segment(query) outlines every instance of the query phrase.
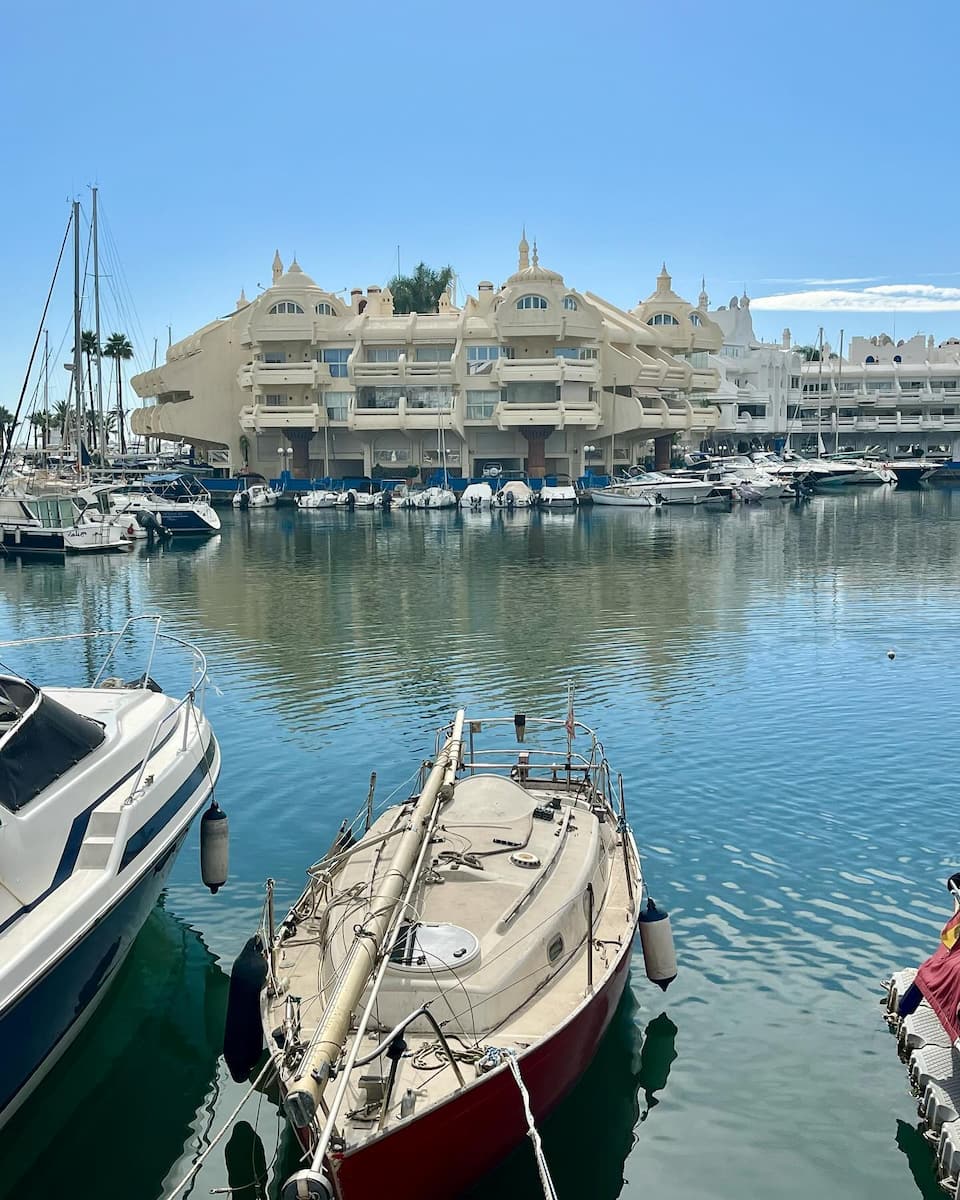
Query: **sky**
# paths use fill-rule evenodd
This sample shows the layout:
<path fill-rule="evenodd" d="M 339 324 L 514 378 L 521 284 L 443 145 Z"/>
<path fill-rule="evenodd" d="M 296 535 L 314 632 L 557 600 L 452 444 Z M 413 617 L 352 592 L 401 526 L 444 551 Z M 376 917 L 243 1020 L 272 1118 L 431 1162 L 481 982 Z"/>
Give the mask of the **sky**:
<path fill-rule="evenodd" d="M 150 366 L 154 352 L 232 309 L 242 286 L 249 298 L 268 283 L 275 248 L 331 291 L 379 283 L 421 261 L 456 268 L 463 298 L 482 278 L 500 282 L 514 269 L 521 226 L 570 285 L 628 308 L 650 293 L 664 260 L 680 293 L 695 299 L 703 274 L 714 305 L 748 290 L 758 335 L 776 341 L 787 325 L 798 342 L 874 333 L 960 335 L 960 266 L 956 230 L 958 179 L 955 61 L 960 9 L 948 0 L 810 0 L 804 4 L 762 0 L 647 0 L 462 4 L 424 0 L 346 4 L 170 1 L 161 6 L 99 1 L 85 6 L 41 1 L 6 8 L 0 48 L 0 141 L 6 186 L 0 188 L 3 276 L 0 303 L 0 405 L 15 408 L 72 200 L 81 200 L 87 234 L 92 184 L 100 190 L 105 334 L 120 329 L 135 344 L 131 372 Z M 69 250 L 47 319 L 53 363 L 71 357 L 72 266 Z M 60 368 L 50 376 L 62 393 L 67 376 Z"/>

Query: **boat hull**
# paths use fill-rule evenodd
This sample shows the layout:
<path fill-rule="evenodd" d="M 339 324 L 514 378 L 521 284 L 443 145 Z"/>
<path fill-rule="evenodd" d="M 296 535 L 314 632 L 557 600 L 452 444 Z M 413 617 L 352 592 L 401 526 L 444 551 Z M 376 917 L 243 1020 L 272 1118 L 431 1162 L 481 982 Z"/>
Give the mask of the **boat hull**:
<path fill-rule="evenodd" d="M 454 1200 L 500 1163 L 524 1140 L 527 1132 L 521 1096 L 509 1068 L 504 1066 L 430 1111 L 348 1153 L 332 1157 L 330 1165 L 339 1200 L 368 1200 L 388 1187 L 391 1200 Z M 572 1090 L 589 1065 L 621 999 L 629 972 L 632 945 L 627 944 L 601 987 L 562 1027 L 518 1060 L 536 1121 L 542 1120 Z"/>
<path fill-rule="evenodd" d="M 31 988 L 0 1014 L 0 1127 L 5 1123 L 37 1087 L 89 1020 L 130 950 L 142 926 L 155 905 L 186 834 L 186 828 L 134 882 L 67 952 L 55 961 Z"/>

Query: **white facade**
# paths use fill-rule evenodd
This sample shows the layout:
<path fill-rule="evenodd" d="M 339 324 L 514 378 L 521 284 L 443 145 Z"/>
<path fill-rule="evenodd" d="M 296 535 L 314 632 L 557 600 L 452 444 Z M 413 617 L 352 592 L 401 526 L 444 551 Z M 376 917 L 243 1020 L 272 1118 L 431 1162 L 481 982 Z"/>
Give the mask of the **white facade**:
<path fill-rule="evenodd" d="M 793 444 L 815 446 L 819 434 L 827 451 L 876 447 L 889 458 L 915 453 L 918 447 L 926 454 L 960 456 L 960 340 L 952 338 L 938 345 L 921 334 L 896 342 L 884 333 L 871 338 L 851 338 L 849 356 L 842 359 L 825 344 L 823 360 L 803 363 L 803 398 L 791 427 Z"/>
<path fill-rule="evenodd" d="M 559 274 L 542 266 L 522 238 L 517 269 L 499 289 L 484 281 L 460 309 L 443 293 L 437 313 L 397 315 L 389 290 L 376 286 L 353 290 L 348 301 L 321 288 L 294 261 L 287 270 L 275 255 L 272 286 L 250 303 L 242 293 L 235 313 L 207 325 L 168 350 L 164 365 L 133 378 L 136 393 L 155 402 L 132 413 L 135 433 L 189 441 L 202 449 L 229 448 L 232 462 L 273 474 L 289 447 L 295 474 L 303 476 L 428 472 L 443 462 L 456 473 L 473 476 L 494 461 L 506 470 L 577 476 L 587 467 L 603 472 L 641 460 L 657 437 L 661 454 L 673 435 L 694 446 L 715 426 L 719 413 L 701 398 L 717 390 L 717 373 L 698 357 L 704 347 L 720 344 L 720 333 L 711 322 L 663 324 L 676 306 L 691 307 L 673 293 L 665 269 L 652 296 L 630 314 L 595 295 L 570 288 Z"/>

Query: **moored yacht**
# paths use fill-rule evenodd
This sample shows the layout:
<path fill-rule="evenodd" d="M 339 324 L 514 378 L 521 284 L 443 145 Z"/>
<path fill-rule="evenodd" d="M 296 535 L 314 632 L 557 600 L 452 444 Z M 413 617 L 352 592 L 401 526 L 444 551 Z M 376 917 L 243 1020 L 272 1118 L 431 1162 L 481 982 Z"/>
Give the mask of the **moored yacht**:
<path fill-rule="evenodd" d="M 83 510 L 69 496 L 37 497 L 21 493 L 0 493 L 0 548 L 9 553 L 60 554 L 114 552 L 128 549 L 131 543 L 124 522 L 83 520 Z"/>
<path fill-rule="evenodd" d="M 36 640 L 48 651 L 51 641 L 73 646 L 97 637 L 112 639 L 110 650 L 90 687 L 46 687 L 5 669 L 0 670 L 0 1117 L 2 1124 L 30 1095 L 83 1027 L 116 974 L 158 896 L 192 821 L 212 792 L 221 765 L 218 747 L 202 709 L 206 664 L 201 651 L 160 631 L 160 618 L 134 618 L 116 633 Z M 152 622 L 150 654 L 136 665 L 141 674 L 129 683 L 107 674 L 123 659 L 126 637 L 139 620 Z M 186 687 L 181 699 L 163 693 L 150 676 L 182 669 Z M 34 643 L 4 642 L 21 660 Z"/>
<path fill-rule="evenodd" d="M 494 496 L 492 503 L 494 507 L 510 509 L 533 507 L 536 501 L 535 494 L 526 482 L 522 480 L 510 480 L 503 483 Z"/>
<path fill-rule="evenodd" d="M 578 496 L 574 485 L 569 482 L 565 484 L 543 485 L 539 493 L 539 505 L 548 508 L 575 508 L 578 504 Z"/>
<path fill-rule="evenodd" d="M 664 473 L 633 470 L 624 477 L 603 488 L 591 489 L 591 495 L 595 503 L 606 504 L 610 495 L 619 500 L 625 493 L 637 495 L 648 495 L 656 504 L 700 504 L 712 493 L 715 485 L 709 481 L 671 476 Z"/>
<path fill-rule="evenodd" d="M 250 942 L 234 969 L 225 1051 L 234 1078 L 248 1077 L 268 1049 L 267 1071 L 277 1075 L 282 1103 L 310 1164 L 287 1180 L 283 1200 L 363 1200 L 381 1193 L 387 1179 L 393 1200 L 443 1200 L 461 1194 L 522 1141 L 529 1121 L 542 1118 L 573 1087 L 592 1059 L 625 987 L 637 921 L 641 921 L 648 975 L 665 988 L 676 972 L 668 924 L 651 904 L 641 917 L 644 884 L 637 849 L 600 744 L 593 732 L 574 722 L 572 704 L 566 721 L 524 716 L 469 719 L 463 711 L 443 730 L 410 798 L 375 815 L 370 800 L 350 827 L 345 821 L 329 853 L 308 870 L 308 886 L 278 928 L 273 928 L 270 883 L 263 934 Z M 250 982 L 260 973 L 260 1006 Z"/>

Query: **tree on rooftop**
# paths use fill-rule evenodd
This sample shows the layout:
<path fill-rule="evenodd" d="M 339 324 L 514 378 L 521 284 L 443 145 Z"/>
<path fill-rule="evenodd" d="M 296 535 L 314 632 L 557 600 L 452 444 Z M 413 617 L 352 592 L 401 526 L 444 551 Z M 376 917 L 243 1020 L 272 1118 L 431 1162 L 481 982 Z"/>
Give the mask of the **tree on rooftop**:
<path fill-rule="evenodd" d="M 393 296 L 394 312 L 398 314 L 419 313 L 437 313 L 440 296 L 453 280 L 453 269 L 449 265 L 438 270 L 429 267 L 421 261 L 415 269 L 412 275 L 397 275 L 390 280 L 388 286 Z"/>
<path fill-rule="evenodd" d="M 795 351 L 801 355 L 805 361 L 820 361 L 820 352 L 817 346 L 809 345 L 801 345 L 794 347 Z"/>

